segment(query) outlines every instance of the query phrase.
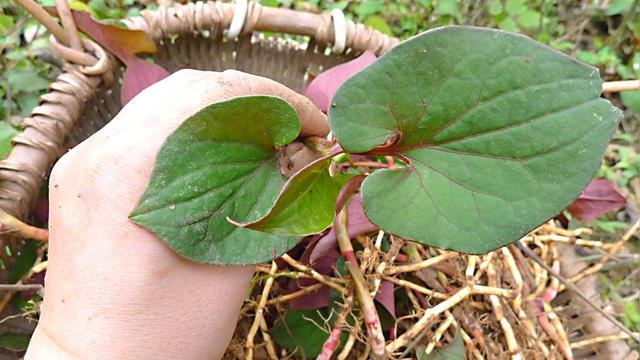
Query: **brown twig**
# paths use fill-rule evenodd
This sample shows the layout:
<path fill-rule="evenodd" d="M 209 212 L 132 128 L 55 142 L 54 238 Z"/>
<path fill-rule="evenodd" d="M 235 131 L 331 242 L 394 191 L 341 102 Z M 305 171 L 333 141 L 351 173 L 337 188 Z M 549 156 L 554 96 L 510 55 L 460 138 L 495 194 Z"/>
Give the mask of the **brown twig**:
<path fill-rule="evenodd" d="M 0 284 L 0 291 L 9 291 L 14 292 L 18 291 L 39 290 L 43 288 L 43 286 L 39 284 L 26 284 L 18 283 L 16 284 Z"/>
<path fill-rule="evenodd" d="M 634 333 L 627 328 L 616 319 L 598 306 L 575 285 L 571 282 L 560 275 L 545 263 L 534 253 L 528 248 L 516 241 L 515 244 L 525 255 L 533 260 L 550 274 L 559 280 L 565 287 L 573 292 L 577 295 L 605 318 L 621 330 L 626 333 L 637 342 L 640 343 L 640 336 Z M 636 228 L 635 224 L 632 228 Z"/>
<path fill-rule="evenodd" d="M 603 93 L 619 92 L 626 91 L 636 91 L 640 90 L 640 80 L 624 80 L 622 81 L 615 81 L 607 82 L 603 83 L 602 88 Z"/>
<path fill-rule="evenodd" d="M 274 276 L 271 276 L 266 280 L 256 311 L 254 320 L 247 336 L 246 345 L 246 359 L 248 360 L 253 359 L 254 343 L 254 339 L 257 332 L 263 319 L 263 315 L 267 300 L 274 280 Z M 277 269 L 277 265 L 275 261 L 273 261 L 270 270 L 270 275 L 276 274 L 275 273 Z"/>
<path fill-rule="evenodd" d="M 304 265 L 290 257 L 288 254 L 284 254 L 281 258 L 291 266 L 297 270 L 303 272 L 310 274 L 312 278 L 336 290 L 345 296 L 347 294 L 347 290 L 343 287 L 339 285 L 330 278 L 326 276 L 321 274 L 314 270 Z"/>
<path fill-rule="evenodd" d="M 18 5 L 22 6 L 26 10 L 33 16 L 41 23 L 63 44 L 68 45 L 69 43 L 69 38 L 67 34 L 63 28 L 40 6 L 33 0 L 15 0 Z"/>
<path fill-rule="evenodd" d="M 307 294 L 315 292 L 322 288 L 325 285 L 321 283 L 317 283 L 312 285 L 302 288 L 301 289 L 291 293 L 279 296 L 275 298 L 268 300 L 266 304 L 268 306 L 275 304 L 287 302 L 300 297 Z"/>

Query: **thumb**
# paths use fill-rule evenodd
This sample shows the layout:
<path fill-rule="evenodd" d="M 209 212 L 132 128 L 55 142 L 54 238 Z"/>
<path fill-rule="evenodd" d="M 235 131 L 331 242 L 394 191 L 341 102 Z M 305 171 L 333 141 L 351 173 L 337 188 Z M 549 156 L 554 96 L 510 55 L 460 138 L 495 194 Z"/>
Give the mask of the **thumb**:
<path fill-rule="evenodd" d="M 282 98 L 290 104 L 296 111 L 301 123 L 301 127 L 300 136 L 304 137 L 311 136 L 316 136 L 325 137 L 329 132 L 329 127 L 327 117 L 311 100 L 304 96 L 273 80 L 263 77 L 252 75 L 234 70 L 227 70 L 222 73 L 223 80 L 236 84 L 245 84 L 241 87 L 232 87 L 235 91 L 240 92 L 235 96 L 248 95 L 268 95 Z"/>

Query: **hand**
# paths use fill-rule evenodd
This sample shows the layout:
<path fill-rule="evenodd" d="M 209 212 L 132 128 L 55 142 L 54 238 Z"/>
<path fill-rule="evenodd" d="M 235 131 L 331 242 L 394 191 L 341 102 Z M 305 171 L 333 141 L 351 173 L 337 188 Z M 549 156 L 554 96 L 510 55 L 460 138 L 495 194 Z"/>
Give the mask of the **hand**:
<path fill-rule="evenodd" d="M 53 169 L 50 182 L 50 242 L 45 294 L 41 317 L 25 359 L 213 359 L 222 357 L 232 335 L 254 266 L 218 266 L 195 264 L 177 255 L 153 234 L 129 221 L 128 217 L 146 187 L 157 153 L 165 139 L 181 122 L 207 105 L 237 96 L 256 94 L 278 96 L 289 102 L 296 110 L 301 120 L 302 135 L 326 135 L 328 128 L 325 116 L 307 99 L 271 80 L 234 71 L 220 73 L 185 70 L 177 73 L 145 90 L 128 104 L 109 124 L 61 158 Z"/>

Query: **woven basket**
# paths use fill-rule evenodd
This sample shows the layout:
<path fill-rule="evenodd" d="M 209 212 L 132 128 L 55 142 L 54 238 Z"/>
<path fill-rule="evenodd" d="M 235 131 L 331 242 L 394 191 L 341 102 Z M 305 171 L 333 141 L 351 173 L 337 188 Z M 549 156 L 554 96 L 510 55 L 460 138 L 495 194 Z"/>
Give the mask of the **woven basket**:
<path fill-rule="evenodd" d="M 301 91 L 309 74 L 316 74 L 324 69 L 351 59 L 368 49 L 380 55 L 395 45 L 398 40 L 348 20 L 341 24 L 345 27 L 336 32 L 332 14 L 314 14 L 284 9 L 264 7 L 256 3 L 249 3 L 241 32 L 236 39 L 227 39 L 225 33 L 234 19 L 235 5 L 216 2 L 199 2 L 151 11 L 144 11 L 141 16 L 123 21 L 129 28 L 143 30 L 155 40 L 158 51 L 152 55 L 153 60 L 171 72 L 184 68 L 219 71 L 227 69 L 235 69 L 273 79 L 297 91 Z M 52 51 L 66 62 L 64 71 L 51 86 L 29 118 L 23 120 L 24 131 L 14 139 L 14 147 L 8 158 L 0 162 L 0 208 L 21 219 L 27 219 L 37 195 L 53 164 L 60 156 L 108 123 L 121 110 L 120 91 L 121 65 L 97 45 L 91 42 L 86 43 L 88 52 L 81 56 L 52 38 Z M 605 346 L 599 346 L 597 350 L 582 356 L 613 360 Z M 282 37 L 266 37 L 259 32 L 273 32 L 297 35 L 296 41 L 286 40 Z M 581 336 L 597 335 L 584 326 Z M 93 56 L 94 65 L 88 64 L 86 55 Z M 567 314 L 566 320 L 573 318 L 576 314 Z M 336 39 L 336 33 L 344 37 Z"/>
<path fill-rule="evenodd" d="M 397 40 L 348 20 L 345 23 L 344 52 L 331 51 L 329 45 L 334 42 L 334 26 L 331 14 L 314 14 L 284 9 L 264 7 L 256 3 L 249 3 L 241 33 L 236 40 L 227 40 L 223 32 L 231 25 L 235 5 L 216 2 L 199 2 L 153 11 L 144 11 L 141 16 L 124 21 L 129 28 L 142 30 L 151 35 L 156 42 L 158 50 L 153 56 L 153 60 L 171 72 L 184 68 L 220 71 L 227 69 L 235 69 L 273 79 L 297 91 L 301 91 L 308 71 L 316 73 L 322 69 L 348 60 L 368 49 L 380 55 L 396 44 Z M 120 65 L 93 43 L 96 66 L 83 66 L 70 50 L 52 38 L 52 51 L 67 61 L 64 71 L 50 87 L 50 91 L 40 98 L 40 104 L 24 122 L 24 132 L 14 139 L 15 146 L 8 158 L 0 162 L 0 208 L 22 219 L 27 216 L 49 169 L 61 155 L 105 125 L 121 110 L 119 85 Z M 257 33 L 261 31 L 284 33 L 309 37 L 308 44 L 275 38 L 265 38 Z"/>

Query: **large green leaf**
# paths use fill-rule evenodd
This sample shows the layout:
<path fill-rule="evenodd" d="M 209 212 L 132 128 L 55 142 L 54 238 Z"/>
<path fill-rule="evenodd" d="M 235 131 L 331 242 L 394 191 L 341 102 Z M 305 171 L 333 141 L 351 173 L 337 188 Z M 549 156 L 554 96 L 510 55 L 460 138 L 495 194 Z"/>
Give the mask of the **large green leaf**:
<path fill-rule="evenodd" d="M 285 183 L 285 178 L 280 172 L 277 161 L 277 148 L 293 141 L 300 131 L 300 124 L 295 110 L 283 100 L 266 96 L 240 97 L 210 105 L 188 119 L 168 138 L 158 154 L 150 182 L 137 207 L 130 216 L 132 221 L 149 229 L 180 254 L 196 262 L 219 264 L 246 264 L 262 262 L 282 254 L 298 242 L 296 237 L 275 235 L 237 227 L 227 221 L 227 217 L 244 222 L 251 222 L 265 215 L 273 204 Z"/>
<path fill-rule="evenodd" d="M 339 173 L 332 177 L 329 172 L 329 166 L 331 162 L 331 155 L 315 161 L 296 173 L 286 184 L 272 209 L 262 218 L 247 224 L 236 224 L 245 227 L 266 232 L 287 235 L 304 236 L 321 232 L 331 225 L 335 216 L 335 202 L 341 187 L 353 176 Z"/>
<path fill-rule="evenodd" d="M 376 171 L 364 181 L 362 192 L 365 212 L 372 222 L 389 232 L 430 245 L 472 253 L 482 253 L 505 245 L 517 239 L 566 207 L 586 185 L 596 170 L 620 112 L 600 96 L 601 81 L 595 68 L 583 64 L 526 37 L 495 30 L 467 27 L 446 27 L 429 31 L 403 42 L 368 67 L 346 81 L 337 92 L 329 111 L 330 126 L 337 139 L 345 150 L 355 153 L 383 153 L 399 156 L 411 164 L 407 168 Z"/>

